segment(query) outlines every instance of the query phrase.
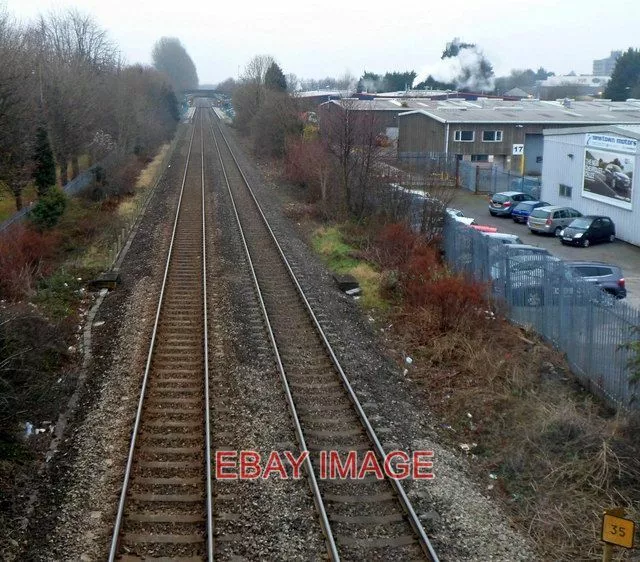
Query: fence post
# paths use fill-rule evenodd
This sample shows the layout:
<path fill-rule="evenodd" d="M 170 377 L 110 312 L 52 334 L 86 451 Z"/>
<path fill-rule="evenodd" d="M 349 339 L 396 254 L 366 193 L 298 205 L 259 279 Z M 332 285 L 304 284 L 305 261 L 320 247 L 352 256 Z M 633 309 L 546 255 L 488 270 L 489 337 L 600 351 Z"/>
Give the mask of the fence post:
<path fill-rule="evenodd" d="M 459 175 L 460 169 L 460 160 L 456 158 L 455 165 L 455 187 L 458 188 L 460 187 L 460 179 Z"/>
<path fill-rule="evenodd" d="M 587 365 L 584 366 L 584 374 L 588 380 L 593 381 L 595 373 L 593 369 L 593 359 L 594 327 L 594 307 L 593 303 L 588 303 L 587 308 L 586 328 L 585 339 L 585 344 L 587 347 Z"/>
<path fill-rule="evenodd" d="M 480 169 L 479 165 L 476 165 L 475 174 L 474 192 L 477 193 L 478 191 L 479 180 L 480 174 Z"/>

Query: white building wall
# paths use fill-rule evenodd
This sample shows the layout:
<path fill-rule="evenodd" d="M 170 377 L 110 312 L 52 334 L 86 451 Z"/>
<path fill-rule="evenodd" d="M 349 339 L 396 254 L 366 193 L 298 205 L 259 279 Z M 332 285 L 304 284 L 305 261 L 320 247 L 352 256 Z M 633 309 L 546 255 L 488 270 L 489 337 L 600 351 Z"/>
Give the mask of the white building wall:
<path fill-rule="evenodd" d="M 544 155 L 542 173 L 542 189 L 540 198 L 550 204 L 573 207 L 585 215 L 602 215 L 609 216 L 615 224 L 617 237 L 622 240 L 640 246 L 640 154 L 636 154 L 632 187 L 631 211 L 607 203 L 587 198 L 582 195 L 586 133 L 572 133 L 560 135 L 544 135 Z M 571 198 L 560 195 L 560 183 L 572 187 Z M 620 133 L 611 133 L 621 137 Z"/>

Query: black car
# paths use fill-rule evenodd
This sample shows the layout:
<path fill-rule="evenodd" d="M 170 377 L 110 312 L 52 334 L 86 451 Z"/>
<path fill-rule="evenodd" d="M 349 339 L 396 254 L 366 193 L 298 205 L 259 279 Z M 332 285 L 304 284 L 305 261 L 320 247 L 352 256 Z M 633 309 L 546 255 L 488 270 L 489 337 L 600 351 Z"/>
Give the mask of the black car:
<path fill-rule="evenodd" d="M 597 286 L 602 290 L 618 299 L 626 298 L 627 293 L 623 273 L 620 267 L 602 262 L 594 261 L 571 261 L 564 264 L 574 277 L 582 279 Z"/>
<path fill-rule="evenodd" d="M 574 219 L 560 234 L 560 239 L 563 244 L 577 245 L 587 247 L 593 243 L 606 241 L 615 242 L 615 226 L 613 222 L 609 217 L 602 216 L 589 215 Z"/>

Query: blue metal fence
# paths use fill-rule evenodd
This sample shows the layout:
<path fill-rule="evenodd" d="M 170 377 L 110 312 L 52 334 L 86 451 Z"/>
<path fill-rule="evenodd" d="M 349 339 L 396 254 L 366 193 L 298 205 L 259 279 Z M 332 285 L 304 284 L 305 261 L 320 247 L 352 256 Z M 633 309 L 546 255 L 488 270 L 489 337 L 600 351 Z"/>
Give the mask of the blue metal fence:
<path fill-rule="evenodd" d="M 530 327 L 564 353 L 573 371 L 584 386 L 616 408 L 627 410 L 640 409 L 640 390 L 628 365 L 632 352 L 620 346 L 639 339 L 634 328 L 640 326 L 640 311 L 604 293 L 597 287 L 571 275 L 570 271 L 559 258 L 542 255 L 523 258 L 514 254 L 514 249 L 489 238 L 478 232 L 452 220 L 446 220 L 444 232 L 444 247 L 446 260 L 453 269 L 490 285 L 491 297 L 506 304 L 508 317 L 517 324 Z"/>
<path fill-rule="evenodd" d="M 541 181 L 539 177 L 517 175 L 496 166 L 481 166 L 470 162 L 460 161 L 458 166 L 459 172 L 459 186 L 473 192 L 490 193 L 494 193 L 506 191 L 519 191 L 524 192 L 537 198 L 540 194 L 541 190 Z"/>
<path fill-rule="evenodd" d="M 541 178 L 537 176 L 524 176 L 503 170 L 500 166 L 480 164 L 463 160 L 457 160 L 455 155 L 437 152 L 421 153 L 411 153 L 405 152 L 398 155 L 399 161 L 410 166 L 412 170 L 426 172 L 436 169 L 447 174 L 447 177 L 455 179 L 456 185 L 473 192 L 480 193 L 495 193 L 505 191 L 522 191 L 537 198 L 541 192 Z"/>

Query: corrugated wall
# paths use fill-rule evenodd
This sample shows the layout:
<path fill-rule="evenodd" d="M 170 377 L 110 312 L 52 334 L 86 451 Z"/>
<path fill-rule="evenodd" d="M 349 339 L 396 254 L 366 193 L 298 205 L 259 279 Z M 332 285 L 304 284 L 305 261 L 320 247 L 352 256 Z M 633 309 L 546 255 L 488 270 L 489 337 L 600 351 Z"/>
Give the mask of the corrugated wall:
<path fill-rule="evenodd" d="M 609 216 L 614 222 L 616 226 L 616 234 L 619 239 L 640 246 L 640 182 L 637 177 L 640 173 L 640 155 L 636 154 L 633 182 L 631 211 L 588 198 L 582 196 L 585 144 L 585 133 L 574 133 L 563 135 L 545 135 L 544 142 L 544 156 L 542 174 L 542 187 L 541 198 L 551 204 L 573 207 L 584 214 L 601 215 Z M 560 183 L 572 187 L 572 193 L 570 198 L 559 194 Z"/>

